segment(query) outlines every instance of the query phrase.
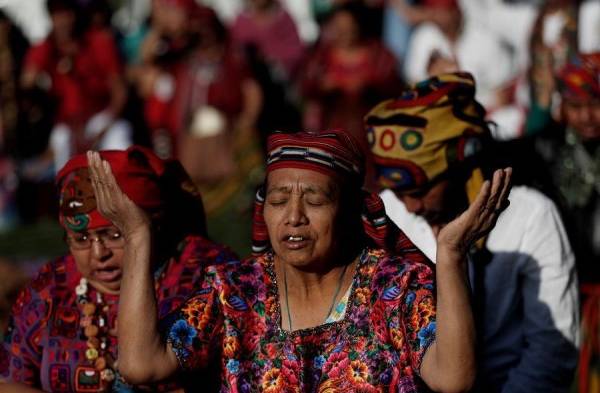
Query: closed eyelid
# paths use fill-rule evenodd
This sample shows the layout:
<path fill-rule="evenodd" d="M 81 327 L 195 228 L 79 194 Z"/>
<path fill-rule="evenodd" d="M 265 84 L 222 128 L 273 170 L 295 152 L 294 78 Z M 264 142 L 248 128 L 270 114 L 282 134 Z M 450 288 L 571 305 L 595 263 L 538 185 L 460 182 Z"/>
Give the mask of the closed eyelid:
<path fill-rule="evenodd" d="M 304 189 L 303 189 L 302 193 L 306 196 L 311 198 L 312 199 L 317 198 L 317 200 L 319 200 L 323 199 L 323 202 L 334 202 L 335 200 L 335 196 L 332 192 L 328 192 L 328 191 L 321 188 L 317 188 L 309 187 Z"/>
<path fill-rule="evenodd" d="M 266 195 L 268 196 L 274 193 L 292 194 L 292 188 L 290 187 L 284 186 L 282 187 L 277 187 L 269 188 L 267 191 Z"/>

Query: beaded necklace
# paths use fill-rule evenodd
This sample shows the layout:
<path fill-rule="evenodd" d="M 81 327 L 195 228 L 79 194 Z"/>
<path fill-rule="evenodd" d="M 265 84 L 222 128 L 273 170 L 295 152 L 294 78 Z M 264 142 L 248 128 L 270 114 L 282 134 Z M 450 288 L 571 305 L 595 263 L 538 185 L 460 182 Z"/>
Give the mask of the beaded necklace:
<path fill-rule="evenodd" d="M 117 362 L 108 351 L 109 342 L 108 335 L 116 335 L 116 329 L 110 329 L 108 322 L 108 317 L 109 305 L 104 303 L 103 295 L 97 290 L 95 302 L 89 300 L 88 291 L 88 281 L 82 277 L 79 284 L 75 289 L 77 297 L 77 302 L 82 316 L 80 321 L 80 325 L 87 340 L 87 348 L 85 352 L 85 358 L 96 371 L 100 373 L 100 378 L 104 385 L 110 386 L 116 377 Z"/>

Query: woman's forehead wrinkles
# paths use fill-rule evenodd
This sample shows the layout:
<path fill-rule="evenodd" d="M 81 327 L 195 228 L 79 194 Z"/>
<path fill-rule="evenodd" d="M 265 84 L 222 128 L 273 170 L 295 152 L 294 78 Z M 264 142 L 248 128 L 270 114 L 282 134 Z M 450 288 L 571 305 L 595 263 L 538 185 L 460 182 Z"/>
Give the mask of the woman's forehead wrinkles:
<path fill-rule="evenodd" d="M 328 182 L 326 185 L 316 184 L 312 182 L 305 182 L 298 180 L 297 181 L 281 182 L 270 184 L 266 195 L 276 192 L 286 193 L 291 194 L 291 193 L 310 194 L 322 194 L 328 196 L 333 196 L 333 188 Z"/>

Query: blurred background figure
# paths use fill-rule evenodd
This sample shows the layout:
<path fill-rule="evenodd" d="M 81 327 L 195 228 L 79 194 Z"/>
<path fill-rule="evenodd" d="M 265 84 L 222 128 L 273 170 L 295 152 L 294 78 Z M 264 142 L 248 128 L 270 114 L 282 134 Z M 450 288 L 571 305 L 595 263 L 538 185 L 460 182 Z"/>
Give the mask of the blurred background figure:
<path fill-rule="evenodd" d="M 301 125 L 300 114 L 297 108 L 297 96 L 292 83 L 297 76 L 297 72 L 304 55 L 304 45 L 300 38 L 295 22 L 278 0 L 247 0 L 245 9 L 236 19 L 231 27 L 233 45 L 244 54 L 246 61 L 262 90 L 263 100 L 263 106 L 257 124 L 263 148 L 268 135 L 276 130 L 297 130 Z"/>
<path fill-rule="evenodd" d="M 457 0 L 427 0 L 423 2 L 432 21 L 418 26 L 411 36 L 404 68 L 407 81 L 413 83 L 441 73 L 462 70 L 473 74 L 478 82 L 477 98 L 487 110 L 489 119 L 495 122 L 494 136 L 499 139 L 509 139 L 518 137 L 525 121 L 525 113 L 516 103 L 515 93 L 518 71 L 515 54 L 489 28 L 466 16 Z"/>
<path fill-rule="evenodd" d="M 557 89 L 560 95 L 560 121 L 539 138 L 536 146 L 547 167 L 568 227 L 571 241 L 577 256 L 578 266 L 581 279 L 586 282 L 600 283 L 600 275 L 596 266 L 600 256 L 600 52 L 590 54 L 581 54 L 571 58 L 556 74 Z"/>
<path fill-rule="evenodd" d="M 38 172 L 43 169 L 45 161 L 56 170 L 62 167 L 71 156 L 91 148 L 110 149 L 124 149 L 132 143 L 132 131 L 127 123 L 120 118 L 127 99 L 126 88 L 124 83 L 119 55 L 112 32 L 104 26 L 100 20 L 91 21 L 86 19 L 82 9 L 74 0 L 48 0 L 47 7 L 52 23 L 52 30 L 44 41 L 32 47 L 27 54 L 21 78 L 22 89 L 28 90 L 38 87 L 44 88 L 57 104 L 53 128 L 50 135 L 46 155 L 33 162 L 29 170 L 31 176 L 42 175 Z"/>
<path fill-rule="evenodd" d="M 15 163 L 19 156 L 17 152 L 20 138 L 19 128 L 21 115 L 20 90 L 18 82 L 24 55 L 28 47 L 28 43 L 18 27 L 0 10 L 0 232 L 9 229 L 16 224 L 17 217 L 16 196 L 18 181 Z"/>
<path fill-rule="evenodd" d="M 583 338 L 577 382 L 578 392 L 597 391 L 600 374 L 599 320 L 600 298 L 600 275 L 597 264 L 600 259 L 600 52 L 588 54 L 580 54 L 570 60 L 557 74 L 557 89 L 560 95 L 560 112 L 561 124 L 539 139 L 537 146 L 548 167 L 562 207 L 568 230 L 577 258 L 579 275 L 582 282 L 583 308 L 582 330 Z"/>
<path fill-rule="evenodd" d="M 262 108 L 263 94 L 243 56 L 231 43 L 229 32 L 211 9 L 197 4 L 192 0 L 154 0 L 152 26 L 142 46 L 142 62 L 135 75 L 139 92 L 145 103 L 145 117 L 148 125 L 154 150 L 163 157 L 177 157 L 201 190 L 210 224 L 215 230 L 214 237 L 235 246 L 247 239 L 239 233 L 249 231 L 249 221 L 232 219 L 244 217 L 250 220 L 253 189 L 261 169 L 261 153 L 257 130 L 258 121 Z"/>
<path fill-rule="evenodd" d="M 244 49 L 257 51 L 260 58 L 271 67 L 273 74 L 277 75 L 279 79 L 288 80 L 294 75 L 303 55 L 303 45 L 301 41 L 294 21 L 277 0 L 246 0 L 246 8 L 237 18 L 232 26 L 232 38 L 234 43 Z M 272 39 L 276 36 L 277 40 Z"/>
<path fill-rule="evenodd" d="M 365 7 L 357 3 L 350 3 L 334 8 L 324 28 L 319 42 L 310 55 L 302 73 L 301 87 L 304 100 L 304 129 L 315 130 L 338 128 L 346 130 L 356 138 L 364 151 L 368 151 L 368 145 L 363 126 L 363 117 L 374 104 L 397 93 L 402 84 L 396 70 L 396 64 L 393 56 L 378 39 L 370 38 L 365 34 L 363 18 Z M 372 169 L 367 170 L 367 179 L 372 179 Z"/>

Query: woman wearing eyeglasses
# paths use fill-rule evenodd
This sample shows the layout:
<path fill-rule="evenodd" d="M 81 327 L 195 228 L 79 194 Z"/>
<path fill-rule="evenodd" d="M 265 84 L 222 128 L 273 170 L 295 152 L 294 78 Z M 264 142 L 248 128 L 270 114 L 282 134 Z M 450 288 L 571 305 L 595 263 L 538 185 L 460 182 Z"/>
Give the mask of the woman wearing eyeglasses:
<path fill-rule="evenodd" d="M 98 212 L 85 155 L 79 155 L 70 160 L 56 177 L 60 193 L 60 221 L 65 230 L 65 239 L 69 247 L 69 254 L 46 264 L 32 282 L 20 295 L 13 308 L 10 325 L 0 350 L 0 379 L 8 384 L 0 385 L 1 392 L 33 392 L 37 391 L 62 392 L 127 392 L 137 390 L 126 385 L 117 373 L 117 316 L 125 239 L 116 227 Z M 133 147 L 125 151 L 108 151 L 99 153 L 111 166 L 120 188 L 148 214 L 156 243 L 152 250 L 152 269 L 159 316 L 164 316 L 182 304 L 201 279 L 202 266 L 237 259 L 228 250 L 207 240 L 200 196 L 177 161 L 164 161 L 145 148 Z M 167 382 L 144 389 L 154 391 L 176 390 L 186 384 L 186 376 L 180 376 L 178 383 Z"/>

